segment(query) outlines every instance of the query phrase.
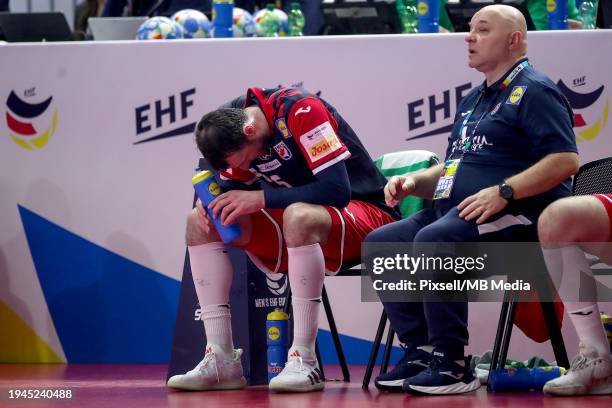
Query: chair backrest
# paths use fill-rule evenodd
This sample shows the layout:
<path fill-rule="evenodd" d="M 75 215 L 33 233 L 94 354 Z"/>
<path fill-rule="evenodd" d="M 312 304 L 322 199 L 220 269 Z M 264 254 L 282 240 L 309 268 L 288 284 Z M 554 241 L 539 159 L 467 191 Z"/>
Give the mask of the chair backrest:
<path fill-rule="evenodd" d="M 574 177 L 572 192 L 573 195 L 608 194 L 612 192 L 612 156 L 587 163 L 581 166 L 578 172 Z"/>
<path fill-rule="evenodd" d="M 439 160 L 436 154 L 425 150 L 409 150 L 405 151 L 401 151 L 384 154 L 377 159 L 375 163 L 385 177 L 389 178 L 396 175 L 404 175 L 425 169 L 438 164 Z M 418 197 L 410 196 L 402 200 L 399 205 L 402 218 L 405 218 L 423 208 L 427 200 Z"/>

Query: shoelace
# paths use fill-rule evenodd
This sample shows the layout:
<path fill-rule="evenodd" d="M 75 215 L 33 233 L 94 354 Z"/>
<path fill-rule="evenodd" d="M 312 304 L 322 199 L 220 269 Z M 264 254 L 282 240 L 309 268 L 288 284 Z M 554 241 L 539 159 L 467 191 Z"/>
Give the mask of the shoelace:
<path fill-rule="evenodd" d="M 442 358 L 438 356 L 434 355 L 433 354 L 429 363 L 429 367 L 428 370 L 433 371 L 437 370 L 442 364 Z"/>
<path fill-rule="evenodd" d="M 293 358 L 289 359 L 285 366 L 285 368 L 290 370 L 294 372 L 301 372 L 303 369 L 303 361 L 302 357 L 291 357 Z"/>
<path fill-rule="evenodd" d="M 198 370 L 201 372 L 205 371 L 208 372 L 208 364 L 213 361 L 215 357 L 214 353 L 209 353 L 205 354 L 204 358 L 198 365 Z M 218 366 L 215 362 L 214 367 L 215 365 L 215 372 L 217 380 L 218 381 L 219 381 L 219 377 Z"/>

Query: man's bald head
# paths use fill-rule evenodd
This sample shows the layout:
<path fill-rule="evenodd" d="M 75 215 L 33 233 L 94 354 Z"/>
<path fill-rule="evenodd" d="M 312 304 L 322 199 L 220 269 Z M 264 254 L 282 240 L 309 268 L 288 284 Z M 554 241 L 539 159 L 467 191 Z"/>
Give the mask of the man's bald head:
<path fill-rule="evenodd" d="M 516 8 L 511 6 L 500 4 L 485 6 L 477 12 L 473 17 L 472 21 L 478 17 L 485 19 L 492 24 L 497 25 L 509 35 L 516 31 L 521 33 L 520 45 L 518 50 L 521 56 L 526 54 L 527 48 L 526 38 L 527 34 L 527 26 L 526 21 L 522 13 Z"/>

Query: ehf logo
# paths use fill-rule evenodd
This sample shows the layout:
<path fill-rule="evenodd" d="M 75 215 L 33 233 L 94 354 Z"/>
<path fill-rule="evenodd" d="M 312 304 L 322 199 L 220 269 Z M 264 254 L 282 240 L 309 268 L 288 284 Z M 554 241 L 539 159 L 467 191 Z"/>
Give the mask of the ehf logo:
<path fill-rule="evenodd" d="M 10 93 L 6 101 L 6 112 L 5 116 L 10 138 L 20 147 L 27 150 L 36 150 L 45 147 L 54 134 L 57 126 L 57 109 L 49 109 L 53 101 L 53 96 L 44 96 L 40 97 L 37 93 L 35 87 L 24 90 L 21 98 L 13 89 Z"/>
<path fill-rule="evenodd" d="M 577 92 L 571 89 L 565 84 L 563 80 L 558 80 L 557 85 L 568 100 L 574 112 L 574 125 L 577 142 L 591 141 L 595 140 L 606 126 L 609 112 L 609 97 L 603 94 L 606 86 L 602 85 L 589 92 Z M 588 84 L 586 76 L 582 76 L 573 80 L 572 83 L 574 87 L 588 88 Z"/>
<path fill-rule="evenodd" d="M 140 139 L 133 144 L 139 144 L 172 137 L 186 135 L 192 135 L 194 131 L 196 122 L 189 122 L 189 110 L 194 104 L 193 96 L 197 93 L 195 88 L 191 88 L 183 91 L 175 95 L 171 95 L 134 108 L 136 136 Z"/>
<path fill-rule="evenodd" d="M 443 90 L 441 93 L 437 93 L 412 101 L 407 104 L 408 131 L 409 135 L 405 140 L 413 140 L 437 135 L 450 133 L 453 125 L 452 120 L 454 114 L 459 103 L 472 87 L 471 81 L 457 86 L 452 89 Z"/>

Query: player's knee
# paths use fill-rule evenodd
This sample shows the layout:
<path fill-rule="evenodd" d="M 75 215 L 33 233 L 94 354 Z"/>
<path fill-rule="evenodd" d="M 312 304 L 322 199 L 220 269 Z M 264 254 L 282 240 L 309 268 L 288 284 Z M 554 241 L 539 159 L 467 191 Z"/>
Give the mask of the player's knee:
<path fill-rule="evenodd" d="M 214 241 L 211 231 L 207 231 L 203 228 L 202 223 L 200 219 L 196 209 L 192 209 L 192 210 L 187 217 L 185 237 L 186 244 L 189 246 L 199 245 Z"/>
<path fill-rule="evenodd" d="M 325 226 L 325 221 L 315 207 L 309 204 L 303 203 L 294 203 L 287 207 L 283 213 L 283 234 L 288 246 L 298 246 L 311 244 L 315 242 L 320 242 L 320 236 Z"/>
<path fill-rule="evenodd" d="M 573 226 L 575 223 L 575 217 L 571 203 L 564 199 L 554 202 L 548 206 L 540 216 L 538 222 L 538 235 L 540 242 L 545 243 L 561 242 L 565 241 L 570 242 L 574 239 L 573 235 Z"/>

